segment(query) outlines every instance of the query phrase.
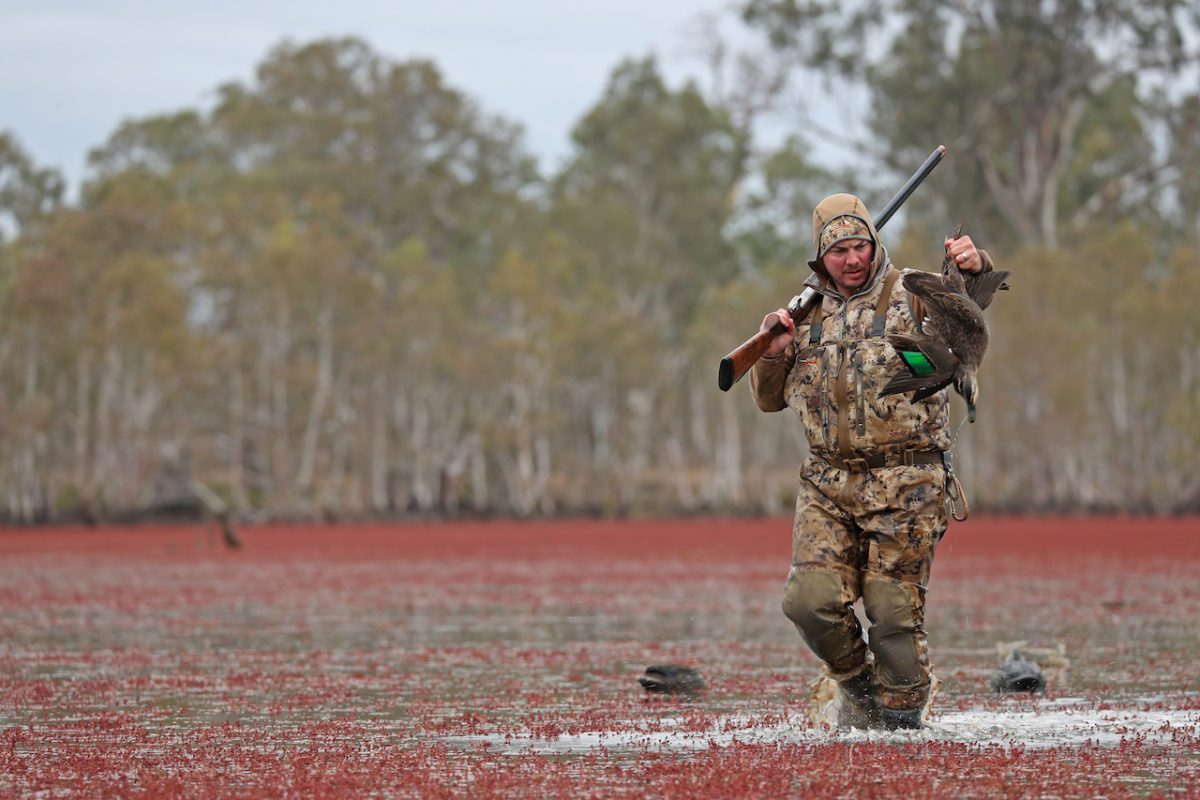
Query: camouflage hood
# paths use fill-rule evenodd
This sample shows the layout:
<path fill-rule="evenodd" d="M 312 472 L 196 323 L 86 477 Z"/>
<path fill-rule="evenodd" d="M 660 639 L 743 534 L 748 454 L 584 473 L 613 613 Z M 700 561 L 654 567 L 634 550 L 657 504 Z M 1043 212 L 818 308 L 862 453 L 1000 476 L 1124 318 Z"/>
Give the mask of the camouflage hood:
<path fill-rule="evenodd" d="M 873 286 L 880 272 L 881 265 L 886 263 L 886 250 L 879 241 L 878 233 L 868 211 L 860 199 L 853 195 L 842 193 L 829 196 L 818 204 L 813 215 L 813 241 L 815 257 L 809 264 L 813 271 L 823 278 L 829 277 L 821 261 L 823 250 L 828 248 L 829 244 L 822 248 L 822 239 L 831 223 L 843 224 L 856 221 L 865 227 L 875 245 L 870 276 L 860 292 Z M 861 234 L 852 233 L 853 237 Z M 847 217 L 851 220 L 841 219 Z"/>

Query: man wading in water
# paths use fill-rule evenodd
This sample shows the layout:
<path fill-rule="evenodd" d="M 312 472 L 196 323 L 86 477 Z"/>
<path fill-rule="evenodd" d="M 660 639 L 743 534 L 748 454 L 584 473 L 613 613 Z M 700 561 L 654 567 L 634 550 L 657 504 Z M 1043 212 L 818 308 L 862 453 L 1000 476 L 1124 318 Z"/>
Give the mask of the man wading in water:
<path fill-rule="evenodd" d="M 914 404 L 908 395 L 878 396 L 899 364 L 886 335 L 919 331 L 906 291 L 896 285 L 904 272 L 891 264 L 863 202 L 850 194 L 837 194 L 823 200 L 814 211 L 814 273 L 805 284 L 818 289 L 823 299 L 803 325 L 796 326 L 785 308 L 765 316 L 761 330 L 768 330 L 780 319 L 786 327 L 751 371 L 751 386 L 757 405 L 768 413 L 791 407 L 801 419 L 812 453 L 801 468 L 792 539 L 792 562 L 782 608 L 841 689 L 842 702 L 839 724 L 860 727 L 919 728 L 931 685 L 924 620 L 925 594 L 936 545 L 946 530 L 946 454 L 951 444 L 947 390 Z M 945 242 L 950 257 L 966 274 L 991 271 L 991 259 L 964 236 Z M 871 624 L 869 652 L 852 605 L 860 596 Z"/>

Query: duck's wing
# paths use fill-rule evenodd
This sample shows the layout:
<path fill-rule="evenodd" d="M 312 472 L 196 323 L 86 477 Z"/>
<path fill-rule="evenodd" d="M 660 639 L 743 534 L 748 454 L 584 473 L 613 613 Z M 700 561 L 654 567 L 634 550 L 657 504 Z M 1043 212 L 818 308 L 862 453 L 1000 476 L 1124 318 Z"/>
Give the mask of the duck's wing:
<path fill-rule="evenodd" d="M 958 367 L 959 360 L 945 343 L 938 337 L 921 335 L 893 334 L 887 337 L 907 371 L 895 374 L 879 393 L 881 397 L 915 390 L 914 402 L 925 399 L 951 383 Z"/>
<path fill-rule="evenodd" d="M 966 281 L 966 290 L 968 295 L 976 304 L 980 310 L 984 310 L 991 304 L 995 291 L 1007 290 L 1011 287 L 1006 281 L 1011 272 L 1004 269 L 990 272 L 971 275 Z"/>
<path fill-rule="evenodd" d="M 967 296 L 948 290 L 941 277 L 925 272 L 916 271 L 905 274 L 902 281 L 907 290 L 922 300 L 932 319 L 938 314 L 957 317 L 972 313 L 969 309 L 973 309 L 977 314 L 978 308 Z"/>

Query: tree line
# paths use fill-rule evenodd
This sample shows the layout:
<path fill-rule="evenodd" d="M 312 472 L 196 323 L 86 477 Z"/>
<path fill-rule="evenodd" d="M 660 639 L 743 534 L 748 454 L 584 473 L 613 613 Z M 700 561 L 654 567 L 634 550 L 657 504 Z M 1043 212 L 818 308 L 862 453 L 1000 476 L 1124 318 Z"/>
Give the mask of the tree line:
<path fill-rule="evenodd" d="M 550 175 L 526 151 L 520 127 L 447 84 L 434 63 L 388 59 L 355 37 L 278 45 L 249 82 L 220 86 L 213 107 L 126 121 L 92 152 L 79 200 L 66 202 L 62 176 L 35 164 L 12 134 L 0 135 L 0 515 L 14 521 L 114 517 L 157 507 L 187 478 L 203 480 L 244 516 L 299 518 L 478 513 L 510 515 L 787 512 L 805 442 L 790 414 L 760 415 L 741 384 L 727 396 L 715 389 L 716 362 L 795 292 L 809 270 L 812 204 L 831 191 L 858 191 L 875 209 L 939 141 L 952 155 L 906 207 L 906 225 L 883 236 L 897 264 L 937 269 L 941 239 L 958 221 L 1013 274 L 1013 288 L 989 309 L 994 341 L 981 373 L 980 423 L 962 428 L 957 449 L 966 487 L 975 509 L 1181 511 L 1200 509 L 1200 317 L 1192 308 L 1200 292 L 1200 96 L 1179 88 L 1196 65 L 1195 13 L 1178 3 L 981 3 L 977 9 L 944 0 L 846 3 L 752 0 L 738 10 L 744 51 L 709 36 L 705 73 L 672 87 L 651 58 L 629 59 L 614 67 L 603 93 L 573 128 L 571 157 Z M 795 131 L 773 146 L 760 142 L 758 122 L 833 82 L 856 91 L 799 115 Z M 836 137 L 838 113 L 853 110 L 868 122 L 845 167 L 825 164 L 813 142 Z M 890 18 L 847 52 L 844 25 L 886 12 Z M 1061 25 L 1087 25 L 1091 35 L 1063 39 Z"/>

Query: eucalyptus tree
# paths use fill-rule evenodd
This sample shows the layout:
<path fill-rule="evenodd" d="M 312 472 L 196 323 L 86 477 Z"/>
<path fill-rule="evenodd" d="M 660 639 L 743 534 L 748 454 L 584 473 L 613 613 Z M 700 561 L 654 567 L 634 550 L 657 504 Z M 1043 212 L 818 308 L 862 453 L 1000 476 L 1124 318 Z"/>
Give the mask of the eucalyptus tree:
<path fill-rule="evenodd" d="M 675 89 L 667 85 L 653 59 L 627 60 L 615 68 L 602 95 L 571 132 L 575 151 L 554 183 L 551 225 L 566 237 L 582 289 L 595 299 L 585 313 L 590 336 L 607 345 L 597 358 L 579 362 L 569 379 L 587 411 L 580 423 L 596 477 L 593 485 L 608 487 L 603 505 L 619 511 L 637 504 L 639 491 L 660 496 L 672 473 L 660 458 L 661 449 L 687 450 L 688 391 L 693 368 L 685 334 L 705 292 L 736 274 L 737 264 L 727 231 L 751 158 L 749 134 L 736 125 L 728 109 L 709 103 L 694 83 Z"/>
<path fill-rule="evenodd" d="M 187 454 L 190 464 L 243 508 L 262 507 L 274 514 L 435 508 L 442 500 L 441 477 L 462 448 L 461 398 L 472 397 L 472 376 L 444 346 L 440 320 L 475 313 L 488 276 L 537 212 L 528 197 L 537 177 L 516 125 L 483 113 L 473 100 L 445 84 L 435 66 L 424 61 L 392 62 L 355 38 L 277 46 L 259 66 L 252 81 L 220 86 L 215 108 L 126 121 L 94 152 L 81 206 L 80 234 L 59 237 L 82 249 L 84 235 L 96 236 L 90 250 L 71 260 L 74 268 L 105 276 L 124 255 L 154 257 L 166 282 L 187 299 L 179 316 L 194 344 L 175 364 L 176 382 L 188 388 L 174 426 L 160 445 Z M 117 380 L 82 330 L 74 340 L 82 367 L 76 389 L 94 405 L 107 395 L 95 382 Z M 95 408 L 74 425 L 85 438 L 98 436 Z M 108 453 L 111 448 L 92 442 L 79 450 Z M 95 292 L 84 300 L 95 308 L 105 301 Z M 406 256 L 415 241 L 423 256 Z"/>
<path fill-rule="evenodd" d="M 267 375 L 272 388 L 255 388 L 251 416 L 270 418 L 277 471 L 298 454 L 292 504 L 363 507 L 379 511 L 397 507 L 433 508 L 440 503 L 442 476 L 458 447 L 454 441 L 430 453 L 429 441 L 449 441 L 461 434 L 462 398 L 472 376 L 433 371 L 421 354 L 440 349 L 446 333 L 437 326 L 397 326 L 395 317 L 418 318 L 421 293 L 395 270 L 428 268 L 454 283 L 454 294 L 439 296 L 442 319 L 473 313 L 489 273 L 520 234 L 529 212 L 526 195 L 536 179 L 532 160 L 524 153 L 518 126 L 482 112 L 473 101 L 445 84 L 436 66 L 424 61 L 391 62 L 356 38 L 277 46 L 258 68 L 254 82 L 222 86 L 210 123 L 228 164 L 236 170 L 239 182 L 278 198 L 301 236 L 310 236 L 316 223 L 327 225 L 330 247 L 323 258 L 298 239 L 298 252 L 316 259 L 306 277 L 284 281 L 270 299 L 270 313 L 240 318 L 260 330 L 238 338 L 248 342 L 273 342 L 269 352 L 260 352 L 248 376 Z M 318 460 L 324 466 L 326 503 L 313 496 Z M 420 259 L 403 254 L 419 242 Z M 262 459 L 265 445 L 255 445 Z"/>
<path fill-rule="evenodd" d="M 955 0 L 750 0 L 741 6 L 742 17 L 776 52 L 786 52 L 805 68 L 821 70 L 836 81 L 862 81 L 869 89 L 868 131 L 862 147 L 891 169 L 918 162 L 933 144 L 945 141 L 955 153 L 954 168 L 936 175 L 915 206 L 937 201 L 939 218 L 952 211 L 969 216 L 995 242 L 1056 245 L 1064 233 L 1078 234 L 1092 222 L 1153 207 L 1158 214 L 1173 211 L 1162 190 L 1178 183 L 1196 151 L 1163 144 L 1168 119 L 1194 84 L 1200 49 L 1200 7 L 1180 0 L 1027 0 L 962 3 Z"/>
<path fill-rule="evenodd" d="M 65 185 L 62 175 L 52 168 L 38 167 L 13 134 L 0 130 L 0 242 L 14 238 L 23 230 L 49 216 L 62 204 Z"/>
<path fill-rule="evenodd" d="M 10 500 L 9 511 L 27 519 L 34 497 L 42 512 L 65 508 L 131 508 L 148 503 L 162 434 L 170 429 L 167 412 L 174 404 L 181 364 L 188 349 L 182 288 L 175 282 L 172 255 L 180 240 L 180 218 L 169 182 L 154 174 L 131 172 L 91 185 L 81 206 L 41 213 L 38 225 L 23 224 L 14 245 L 4 313 L 3 349 L 15 357 L 0 360 L 4 390 L 20 392 L 6 417 L 8 453 L 12 454 L 10 484 L 18 496 Z"/>
<path fill-rule="evenodd" d="M 0 436 L 4 443 L 0 460 L 0 480 L 4 484 L 3 503 L 6 514 L 24 520 L 46 517 L 54 503 L 48 477 L 52 463 L 49 451 L 49 436 L 52 423 L 41 364 L 43 341 L 29 319 L 45 291 L 31 282 L 35 263 L 44 257 L 35 238 L 50 222 L 62 201 L 64 181 L 53 169 L 38 167 L 13 134 L 0 130 L 0 409 Z"/>

